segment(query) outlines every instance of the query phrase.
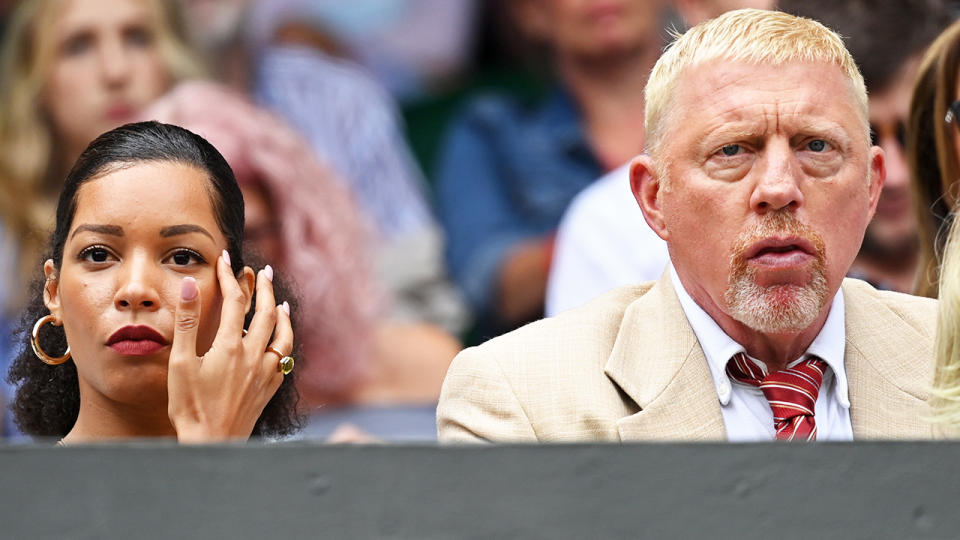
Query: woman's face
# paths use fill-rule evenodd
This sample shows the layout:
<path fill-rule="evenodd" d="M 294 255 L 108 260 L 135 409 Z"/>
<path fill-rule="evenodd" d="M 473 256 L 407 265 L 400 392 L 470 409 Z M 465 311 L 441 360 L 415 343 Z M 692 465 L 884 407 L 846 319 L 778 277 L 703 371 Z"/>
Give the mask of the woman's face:
<path fill-rule="evenodd" d="M 43 102 L 55 134 L 68 153 L 67 157 L 72 161 L 86 145 L 101 133 L 130 121 L 141 108 L 161 95 L 171 83 L 171 74 L 161 56 L 157 42 L 158 17 L 146 0 L 66 0 L 49 31 L 54 40 L 52 68 L 44 89 Z"/>
<path fill-rule="evenodd" d="M 45 298 L 48 308 L 63 324 L 78 374 L 82 399 L 105 399 L 112 403 L 160 406 L 166 401 L 167 362 L 174 330 L 174 316 L 183 277 L 192 276 L 198 284 L 202 308 L 197 345 L 199 354 L 209 349 L 219 323 L 221 296 L 215 272 L 216 259 L 228 245 L 214 217 L 206 174 L 192 166 L 169 162 L 147 162 L 117 170 L 82 185 L 78 191 L 76 213 L 67 236 L 61 268 L 57 273 L 50 260 L 44 266 L 48 276 Z M 249 284 L 240 281 L 249 299 Z"/>

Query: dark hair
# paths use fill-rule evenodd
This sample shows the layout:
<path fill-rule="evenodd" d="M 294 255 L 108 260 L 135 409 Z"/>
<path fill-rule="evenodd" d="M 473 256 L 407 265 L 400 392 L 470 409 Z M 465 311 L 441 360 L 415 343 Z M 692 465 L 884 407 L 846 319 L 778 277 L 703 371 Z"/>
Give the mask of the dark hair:
<path fill-rule="evenodd" d="M 777 8 L 788 13 L 817 20 L 840 35 L 857 64 L 864 79 L 868 92 L 877 93 L 886 90 L 900 75 L 900 71 L 907 62 L 924 50 L 951 21 L 950 13 L 944 0 L 886 0 L 879 2 L 872 0 L 781 0 Z"/>
<path fill-rule="evenodd" d="M 64 247 L 77 207 L 77 192 L 83 184 L 116 170 L 146 162 L 171 162 L 193 166 L 205 172 L 210 184 L 209 192 L 217 224 L 225 237 L 233 271 L 238 275 L 244 266 L 243 240 L 244 208 L 242 194 L 231 169 L 220 153 L 202 137 L 177 126 L 155 122 L 139 122 L 125 125 L 105 133 L 94 140 L 80 156 L 67 177 L 59 198 L 56 216 L 56 226 L 50 241 L 50 257 L 57 269 L 61 268 Z M 11 406 L 16 424 L 27 434 L 43 437 L 63 437 L 72 429 L 79 412 L 80 399 L 76 367 L 72 360 L 58 366 L 47 365 L 35 357 L 29 344 L 33 323 L 48 312 L 43 301 L 44 278 L 41 274 L 34 282 L 31 299 L 19 323 L 17 334 L 24 347 L 11 365 L 7 380 L 19 387 Z M 294 372 L 288 376 L 266 406 L 255 426 L 253 435 L 278 436 L 291 434 L 300 427 Z M 51 354 L 62 354 L 68 345 L 62 327 L 46 326 L 39 336 L 41 347 Z M 274 281 L 277 297 L 285 297 L 283 284 L 277 275 Z M 287 297 L 294 309 L 293 297 Z M 245 324 L 249 324 L 252 308 Z"/>

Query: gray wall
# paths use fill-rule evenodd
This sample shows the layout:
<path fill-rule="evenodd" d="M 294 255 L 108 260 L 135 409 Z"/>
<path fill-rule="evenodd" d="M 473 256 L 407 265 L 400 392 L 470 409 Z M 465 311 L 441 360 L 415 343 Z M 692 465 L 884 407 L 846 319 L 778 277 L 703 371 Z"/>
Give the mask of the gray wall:
<path fill-rule="evenodd" d="M 145 444 L 72 448 L 11 446 L 0 448 L 3 490 L 0 502 L 0 538 L 188 537 L 193 538 L 515 538 L 960 538 L 960 445 L 956 443 L 904 443 L 692 445 L 434 447 L 430 446 L 322 446 L 304 443 L 268 445 L 193 447 Z"/>

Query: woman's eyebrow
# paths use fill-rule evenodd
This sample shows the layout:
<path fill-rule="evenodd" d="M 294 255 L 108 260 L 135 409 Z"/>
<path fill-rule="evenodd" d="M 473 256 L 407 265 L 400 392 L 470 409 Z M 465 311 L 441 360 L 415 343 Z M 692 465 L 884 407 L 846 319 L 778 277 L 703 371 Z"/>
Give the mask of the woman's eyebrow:
<path fill-rule="evenodd" d="M 183 224 L 179 225 L 175 225 L 167 227 L 161 229 L 160 234 L 161 237 L 168 237 L 192 233 L 200 233 L 206 235 L 212 240 L 214 240 L 213 236 L 205 229 L 197 225 L 189 224 Z"/>
<path fill-rule="evenodd" d="M 75 229 L 71 235 L 71 238 L 77 234 L 77 233 L 86 231 L 114 236 L 125 236 L 122 227 L 113 225 L 93 224 L 81 224 Z"/>

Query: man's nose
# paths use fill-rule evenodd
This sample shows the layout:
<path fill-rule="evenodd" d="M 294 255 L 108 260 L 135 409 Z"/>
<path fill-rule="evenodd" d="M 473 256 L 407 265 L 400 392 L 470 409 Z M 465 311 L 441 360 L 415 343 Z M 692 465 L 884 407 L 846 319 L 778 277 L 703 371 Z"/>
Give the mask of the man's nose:
<path fill-rule="evenodd" d="M 161 269 L 146 256 L 137 254 L 124 260 L 120 269 L 114 303 L 117 310 L 155 310 L 159 308 L 160 300 L 158 288 Z"/>
<path fill-rule="evenodd" d="M 802 173 L 800 166 L 788 141 L 771 141 L 764 150 L 761 158 L 760 167 L 755 170 L 757 177 L 750 200 L 751 209 L 761 214 L 782 209 L 794 209 L 803 203 L 803 194 L 800 188 Z"/>

